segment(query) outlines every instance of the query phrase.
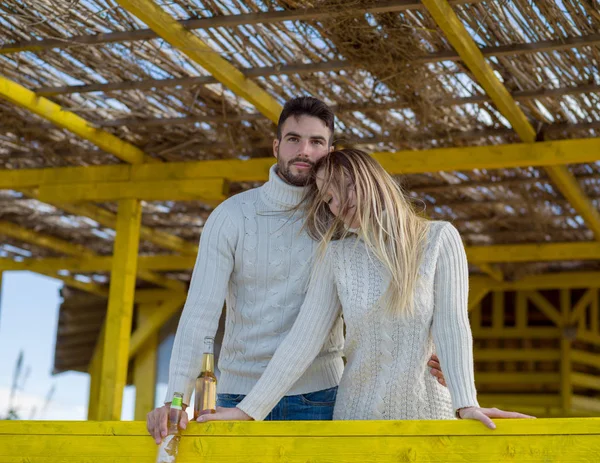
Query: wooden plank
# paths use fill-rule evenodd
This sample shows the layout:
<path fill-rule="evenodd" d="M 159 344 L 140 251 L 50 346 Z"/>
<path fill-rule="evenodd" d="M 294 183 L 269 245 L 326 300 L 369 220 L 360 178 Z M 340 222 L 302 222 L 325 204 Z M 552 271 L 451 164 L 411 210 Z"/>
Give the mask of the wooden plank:
<path fill-rule="evenodd" d="M 592 366 L 596 368 L 600 369 L 600 354 L 591 352 L 581 351 L 583 350 L 572 349 L 571 356 L 572 362 L 583 364 L 587 366 Z"/>
<path fill-rule="evenodd" d="M 555 361 L 559 361 L 561 357 L 561 352 L 557 349 L 514 349 L 500 348 L 494 349 L 486 348 L 474 349 L 474 355 L 475 361 Z"/>
<path fill-rule="evenodd" d="M 477 422 L 469 420 L 442 420 L 356 421 L 240 422 L 212 422 L 205 424 L 192 422 L 182 433 L 183 437 L 223 437 L 231 439 L 238 437 L 262 438 L 267 437 L 346 437 L 366 436 L 381 437 L 464 436 L 516 436 L 520 435 L 539 436 L 547 435 L 560 436 L 587 435 L 594 436 L 599 434 L 600 418 L 571 419 L 561 418 L 555 419 L 521 420 L 497 420 L 497 430 L 491 431 Z M 30 436 L 66 436 L 142 437 L 147 442 L 153 442 L 148 434 L 145 422 L 132 421 L 0 421 L 0 435 L 9 436 L 21 435 Z"/>
<path fill-rule="evenodd" d="M 572 407 L 573 384 L 571 380 L 572 368 L 572 341 L 563 334 L 561 341 L 561 351 L 560 368 L 561 384 L 560 389 L 562 410 L 566 414 Z M 569 289 L 560 289 L 560 302 L 562 321 L 562 325 L 566 327 L 571 313 L 571 293 Z"/>
<path fill-rule="evenodd" d="M 571 374 L 571 379 L 573 386 L 577 386 L 582 387 L 593 389 L 600 391 L 600 377 L 595 375 L 573 372 Z"/>
<path fill-rule="evenodd" d="M 560 383 L 560 375 L 557 373 L 531 372 L 515 372 L 511 373 L 503 372 L 481 372 L 475 374 L 475 378 L 476 384 L 541 384 Z"/>
<path fill-rule="evenodd" d="M 585 310 L 589 307 L 592 302 L 593 298 L 593 294 L 598 290 L 595 289 L 588 289 L 580 299 L 575 305 L 572 312 L 569 316 L 567 320 L 568 324 L 576 324 L 580 319 L 585 318 Z"/>
<path fill-rule="evenodd" d="M 158 331 L 153 331 L 142 344 L 134 358 L 134 368 L 135 404 L 134 419 L 142 421 L 146 419 L 146 414 L 155 408 L 156 377 L 157 365 Z M 153 313 L 160 308 L 160 304 L 140 304 L 137 309 L 137 322 L 138 330 L 146 325 Z"/>
<path fill-rule="evenodd" d="M 393 175 L 416 173 L 479 169 L 488 169 L 595 162 L 600 159 L 600 137 L 587 139 L 574 139 L 527 144 L 523 143 L 477 147 L 444 148 L 421 151 L 378 152 L 372 155 Z M 269 170 L 274 162 L 274 158 L 259 158 L 248 160 L 221 160 L 138 165 L 94 166 L 39 169 L 0 170 L 0 189 L 12 189 L 35 188 L 48 184 L 61 185 L 73 183 L 91 183 L 113 181 L 133 181 L 137 182 L 173 180 L 186 180 L 212 178 L 224 178 L 232 182 L 267 181 Z"/>
<path fill-rule="evenodd" d="M 111 274 L 110 290 L 106 322 L 106 333 L 104 342 L 101 375 L 98 416 L 100 420 L 117 420 L 121 418 L 122 395 L 126 380 L 129 357 L 129 346 L 131 329 L 137 265 L 137 258 L 139 243 L 139 231 L 141 219 L 141 203 L 137 200 L 120 200 L 119 205 L 117 229 L 114 248 L 113 268 Z"/>
<path fill-rule="evenodd" d="M 164 180 L 160 182 L 117 182 L 95 183 L 73 183 L 66 185 L 48 185 L 39 187 L 39 197 L 41 201 L 59 202 L 63 203 L 74 202 L 108 202 L 123 199 L 141 199 L 151 201 L 181 201 L 196 200 L 215 205 L 221 202 L 227 198 L 225 191 L 226 186 L 223 178 L 212 179 L 207 177 L 201 181 L 193 180 L 186 180 L 172 181 Z"/>
<path fill-rule="evenodd" d="M 283 437 L 237 437 L 226 440 L 221 437 L 183 437 L 176 462 L 181 463 L 204 461 L 224 462 L 241 461 L 251 463 L 268 463 L 273 462 L 304 463 L 308 461 L 361 463 L 410 461 L 429 462 L 502 461 L 541 462 L 556 461 L 591 462 L 600 448 L 600 440 L 597 435 L 572 435 L 568 436 L 540 435 L 533 439 L 528 435 L 500 436 L 490 431 L 490 435 L 472 436 L 386 436 L 377 438 L 358 436 L 305 437 L 301 436 Z M 54 436 L 28 441 L 28 436 L 10 436 L 4 451 L 13 459 L 4 461 L 23 461 L 21 455 L 27 455 L 30 461 L 46 460 L 47 456 L 58 453 L 62 458 L 48 461 L 65 461 L 69 458 L 88 463 L 104 461 L 150 461 L 156 458 L 156 447 L 144 437 L 127 437 L 115 436 L 110 438 L 93 436 L 78 439 L 78 445 L 74 445 L 69 436 Z"/>
<path fill-rule="evenodd" d="M 524 338 L 535 339 L 559 339 L 563 332 L 559 328 L 531 327 L 526 329 L 504 328 L 500 330 L 496 330 L 489 328 L 482 328 L 477 330 L 473 330 L 473 337 L 480 339 L 520 339 Z"/>
<path fill-rule="evenodd" d="M 542 294 L 537 291 L 528 291 L 527 294 L 528 299 L 549 319 L 554 322 L 556 326 L 561 327 L 563 326 L 562 317 L 558 311 Z"/>
<path fill-rule="evenodd" d="M 521 262 L 557 261 L 562 260 L 596 260 L 600 259 L 600 243 L 596 242 L 574 242 L 568 243 L 531 244 L 513 245 L 471 246 L 467 249 L 467 257 L 469 261 L 475 264 L 482 262 L 510 262 L 514 263 Z"/>

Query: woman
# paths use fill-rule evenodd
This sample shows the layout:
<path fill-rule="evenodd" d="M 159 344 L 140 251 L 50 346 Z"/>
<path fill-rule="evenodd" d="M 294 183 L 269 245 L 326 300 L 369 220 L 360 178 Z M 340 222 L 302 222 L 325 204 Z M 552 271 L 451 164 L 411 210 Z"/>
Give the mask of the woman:
<path fill-rule="evenodd" d="M 468 270 L 465 252 L 458 232 L 450 223 L 429 221 L 416 213 L 398 185 L 373 158 L 359 150 L 346 149 L 332 152 L 315 166 L 315 179 L 300 207 L 306 207 L 306 226 L 310 235 L 322 243 L 305 300 L 294 326 L 276 352 L 258 383 L 235 409 L 219 409 L 216 414 L 202 416 L 199 421 L 218 419 L 263 419 L 306 369 L 324 344 L 341 307 L 346 325 L 346 364 L 337 395 L 333 419 L 357 420 L 370 419 L 451 419 L 455 417 L 477 419 L 493 429 L 492 417 L 528 418 L 527 415 L 478 407 L 474 383 L 471 333 L 467 316 Z M 434 344 L 449 388 L 442 387 L 426 370 L 425 364 L 434 351 Z"/>

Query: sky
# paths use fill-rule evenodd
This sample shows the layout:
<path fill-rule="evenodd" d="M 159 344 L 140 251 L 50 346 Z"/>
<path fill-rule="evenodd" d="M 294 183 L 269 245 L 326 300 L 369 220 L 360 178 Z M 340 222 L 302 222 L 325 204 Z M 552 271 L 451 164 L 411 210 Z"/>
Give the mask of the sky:
<path fill-rule="evenodd" d="M 19 419 L 68 420 L 86 420 L 89 388 L 89 377 L 86 373 L 68 372 L 52 376 L 54 349 L 59 306 L 61 302 L 59 291 L 62 286 L 62 281 L 29 272 L 3 272 L 0 305 L 0 416 L 4 417 L 7 412 L 14 369 L 20 350 L 24 351 L 24 368 L 30 367 L 30 373 L 22 387 L 17 393 L 15 402 L 18 406 Z M 124 393 L 122 420 L 133 420 L 134 409 L 135 387 L 127 387 Z M 42 410 L 47 394 L 54 384 L 55 390 L 52 400 L 46 409 Z"/>

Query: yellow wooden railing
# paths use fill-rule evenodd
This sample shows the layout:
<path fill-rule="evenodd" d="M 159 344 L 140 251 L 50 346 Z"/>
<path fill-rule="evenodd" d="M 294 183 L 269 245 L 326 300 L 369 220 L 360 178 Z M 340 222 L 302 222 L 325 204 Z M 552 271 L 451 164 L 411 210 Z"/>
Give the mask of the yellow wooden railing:
<path fill-rule="evenodd" d="M 572 418 L 568 419 L 496 420 L 497 429 L 493 431 L 474 421 L 403 421 L 265 422 L 255 423 L 225 422 L 199 425 L 193 422 L 184 433 L 177 462 L 244 462 L 248 463 L 295 462 L 470 462 L 600 462 L 600 418 Z M 0 462 L 86 462 L 155 462 L 157 448 L 142 422 L 126 422 L 0 421 Z"/>

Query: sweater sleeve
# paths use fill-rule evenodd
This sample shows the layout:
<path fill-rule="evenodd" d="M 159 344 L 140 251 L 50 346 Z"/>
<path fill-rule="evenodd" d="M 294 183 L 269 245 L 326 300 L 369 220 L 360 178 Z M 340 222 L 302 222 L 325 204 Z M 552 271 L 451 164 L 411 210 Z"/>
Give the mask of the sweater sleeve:
<path fill-rule="evenodd" d="M 439 252 L 436 266 L 434 282 L 434 308 L 432 332 L 440 362 L 450 393 L 454 409 L 478 405 L 474 380 L 473 347 L 472 335 L 468 317 L 468 268 L 466 255 L 462 241 L 458 231 L 450 224 L 446 224 L 441 231 Z"/>
<path fill-rule="evenodd" d="M 291 330 L 279 346 L 260 379 L 237 407 L 256 420 L 263 420 L 307 369 L 316 357 L 325 343 L 340 312 L 340 304 L 337 293 L 331 262 L 330 249 L 323 259 L 319 259 L 315 265 L 307 294 L 298 316 Z"/>
<path fill-rule="evenodd" d="M 215 336 L 222 311 L 230 277 L 233 270 L 235 249 L 237 240 L 237 230 L 227 210 L 227 202 L 217 207 L 207 219 L 201 235 L 198 255 L 196 260 L 186 301 L 176 333 L 170 361 L 168 388 L 164 402 L 171 402 L 174 392 L 183 392 L 183 402 L 188 406 L 196 378 L 200 371 L 204 345 L 204 337 Z"/>

